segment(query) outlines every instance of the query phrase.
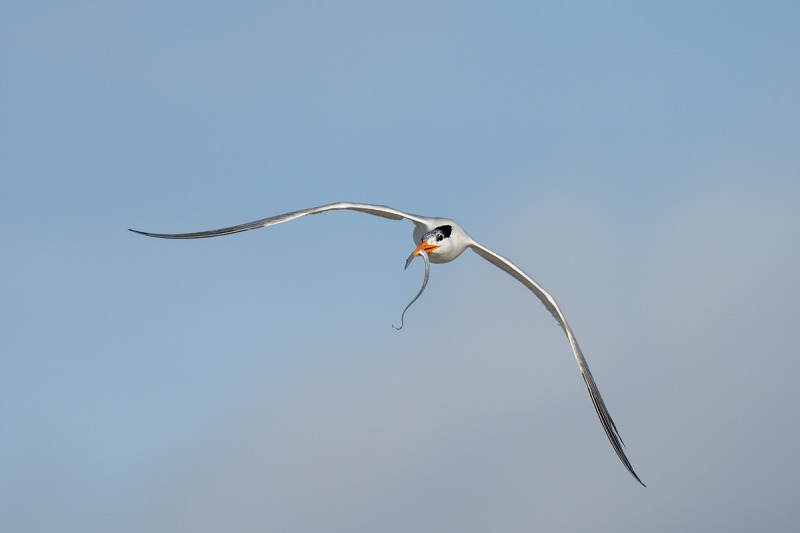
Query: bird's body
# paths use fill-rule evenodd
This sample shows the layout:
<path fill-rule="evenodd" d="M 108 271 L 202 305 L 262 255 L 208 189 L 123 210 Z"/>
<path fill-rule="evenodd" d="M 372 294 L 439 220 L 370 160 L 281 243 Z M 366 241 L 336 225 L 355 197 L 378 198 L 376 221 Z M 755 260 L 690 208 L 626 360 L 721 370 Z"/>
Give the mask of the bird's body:
<path fill-rule="evenodd" d="M 437 228 L 450 228 L 450 232 L 445 238 L 448 245 L 428 254 L 432 263 L 437 264 L 443 264 L 454 260 L 475 241 L 454 221 L 446 218 L 431 218 L 424 223 L 416 226 L 413 233 L 413 239 L 415 244 L 420 244 L 427 233 L 433 231 Z M 445 233 L 443 229 L 442 232 L 443 238 Z"/>
<path fill-rule="evenodd" d="M 451 219 L 422 216 L 404 212 L 386 206 L 369 204 L 340 202 L 270 217 L 239 225 L 208 231 L 178 234 L 161 234 L 130 230 L 151 237 L 175 239 L 190 239 L 220 236 L 283 223 L 303 216 L 336 210 L 352 210 L 395 220 L 406 219 L 414 223 L 413 239 L 417 247 L 407 259 L 406 268 L 417 255 L 426 254 L 431 263 L 446 263 L 454 260 L 469 248 L 519 281 L 535 294 L 554 317 L 565 332 L 599 418 L 608 438 L 619 458 L 633 477 L 643 485 L 624 453 L 622 441 L 602 398 L 577 341 L 563 313 L 553 297 L 513 262 L 475 241 L 461 226 Z"/>

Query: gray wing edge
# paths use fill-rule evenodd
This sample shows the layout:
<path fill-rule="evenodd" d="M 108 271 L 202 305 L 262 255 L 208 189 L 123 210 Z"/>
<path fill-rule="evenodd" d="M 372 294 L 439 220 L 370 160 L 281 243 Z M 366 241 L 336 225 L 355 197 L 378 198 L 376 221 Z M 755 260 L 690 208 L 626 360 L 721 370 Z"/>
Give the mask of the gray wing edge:
<path fill-rule="evenodd" d="M 567 336 L 587 387 L 591 399 L 604 430 L 612 446 L 618 457 L 629 472 L 642 486 L 646 486 L 641 480 L 634 470 L 624 451 L 624 443 L 606 406 L 576 339 L 561 310 L 551 295 L 523 271 L 508 259 L 477 243 L 473 243 L 471 247 L 477 254 L 509 274 L 531 290 L 551 313 L 565 332 Z"/>
<path fill-rule="evenodd" d="M 211 230 L 197 232 L 168 234 L 164 233 L 153 233 L 128 228 L 129 231 L 150 237 L 169 239 L 193 239 L 213 237 L 232 234 L 259 228 L 275 225 L 308 215 L 311 215 L 334 210 L 351 210 L 395 220 L 409 219 L 417 226 L 424 226 L 428 218 L 403 212 L 387 206 L 368 204 L 339 202 L 291 212 L 265 218 L 237 225 Z"/>

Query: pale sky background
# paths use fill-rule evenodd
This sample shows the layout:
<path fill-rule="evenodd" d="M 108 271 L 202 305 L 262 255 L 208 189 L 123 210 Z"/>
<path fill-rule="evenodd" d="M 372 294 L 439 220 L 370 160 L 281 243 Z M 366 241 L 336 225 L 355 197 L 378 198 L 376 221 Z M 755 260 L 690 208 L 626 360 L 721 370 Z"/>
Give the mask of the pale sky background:
<path fill-rule="evenodd" d="M 799 531 L 800 421 L 797 412 L 800 280 L 800 4 L 796 2 L 32 2 L 6 1 L 0 17 L 0 332 L 0 530 L 6 532 L 562 532 Z M 130 234 L 125 228 L 170 232 L 205 230 L 334 201 L 374 202 L 421 214 L 454 218 L 481 242 L 515 261 L 555 296 L 573 326 L 646 490 L 629 476 L 606 440 L 562 331 L 531 293 L 470 251 L 449 265 L 433 265 L 428 290 L 408 313 L 402 332 L 390 327 L 420 285 L 423 265 L 401 268 L 412 247 L 410 225 L 352 213 L 330 213 L 244 234 L 200 241 L 161 241 Z"/>

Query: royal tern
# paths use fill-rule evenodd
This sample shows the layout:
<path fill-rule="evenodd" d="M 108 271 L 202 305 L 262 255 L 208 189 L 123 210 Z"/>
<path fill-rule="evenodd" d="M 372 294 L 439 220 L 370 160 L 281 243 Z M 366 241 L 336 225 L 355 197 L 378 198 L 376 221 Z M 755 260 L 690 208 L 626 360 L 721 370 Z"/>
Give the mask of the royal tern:
<path fill-rule="evenodd" d="M 607 436 L 618 457 L 633 477 L 644 486 L 625 454 L 623 442 L 598 389 L 573 332 L 555 299 L 535 281 L 511 261 L 477 242 L 453 220 L 410 214 L 387 206 L 357 203 L 340 202 L 278 215 L 234 226 L 213 230 L 190 233 L 172 234 L 152 233 L 130 229 L 130 231 L 151 237 L 173 239 L 190 239 L 214 237 L 275 225 L 301 217 L 336 210 L 351 210 L 395 220 L 408 219 L 414 224 L 413 239 L 417 246 L 406 261 L 406 268 L 414 258 L 424 253 L 432 263 L 446 263 L 455 259 L 468 248 L 515 278 L 537 296 L 565 332 L 599 418 Z"/>

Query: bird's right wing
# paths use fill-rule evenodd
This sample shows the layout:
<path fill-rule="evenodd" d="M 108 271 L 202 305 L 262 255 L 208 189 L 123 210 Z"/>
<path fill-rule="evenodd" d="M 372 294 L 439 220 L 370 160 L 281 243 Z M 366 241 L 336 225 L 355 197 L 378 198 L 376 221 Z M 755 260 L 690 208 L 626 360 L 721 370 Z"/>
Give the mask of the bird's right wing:
<path fill-rule="evenodd" d="M 644 484 L 635 472 L 624 451 L 624 445 L 617 429 L 594 380 L 582 351 L 563 313 L 553 297 L 521 269 L 508 259 L 485 247 L 473 241 L 470 246 L 476 253 L 491 263 L 505 271 L 532 291 L 551 313 L 566 333 L 576 360 L 589 392 L 592 401 L 605 432 L 617 455 L 626 468 L 637 481 L 644 486 Z"/>
<path fill-rule="evenodd" d="M 192 239 L 213 237 L 231 234 L 278 224 L 308 215 L 337 210 L 351 210 L 395 220 L 408 219 L 418 227 L 424 227 L 430 218 L 403 212 L 387 206 L 357 203 L 339 202 L 282 214 L 238 225 L 212 230 L 188 233 L 171 234 L 153 233 L 130 229 L 130 231 L 151 237 L 173 239 Z"/>

